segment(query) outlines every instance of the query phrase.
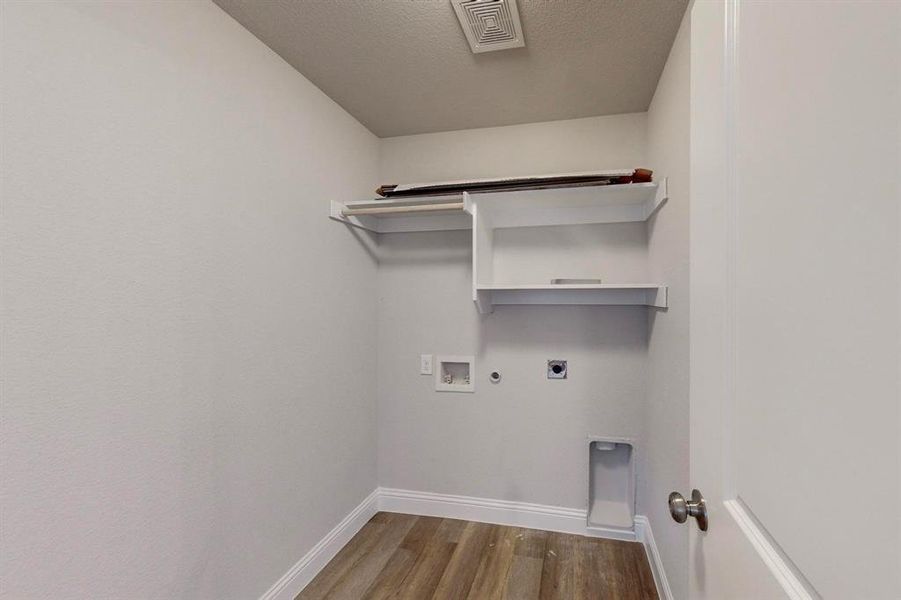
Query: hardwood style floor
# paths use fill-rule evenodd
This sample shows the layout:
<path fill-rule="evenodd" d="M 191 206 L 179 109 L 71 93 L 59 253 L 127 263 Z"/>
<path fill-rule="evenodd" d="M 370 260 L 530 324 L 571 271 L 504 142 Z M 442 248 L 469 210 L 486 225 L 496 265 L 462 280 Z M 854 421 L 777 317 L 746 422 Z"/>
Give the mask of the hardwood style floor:
<path fill-rule="evenodd" d="M 447 519 L 378 512 L 298 596 L 296 600 L 344 599 L 349 600 L 395 598 L 414 600 L 444 599 L 449 600 L 535 599 L 610 600 L 656 600 L 658 596 L 643 546 L 638 543 L 589 538 L 581 536 Z"/>

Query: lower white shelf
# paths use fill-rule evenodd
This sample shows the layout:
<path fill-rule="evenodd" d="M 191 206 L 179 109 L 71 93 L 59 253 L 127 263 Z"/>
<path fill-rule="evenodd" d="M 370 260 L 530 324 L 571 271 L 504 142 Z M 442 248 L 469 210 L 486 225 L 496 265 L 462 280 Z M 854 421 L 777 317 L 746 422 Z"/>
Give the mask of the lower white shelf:
<path fill-rule="evenodd" d="M 667 287 L 659 284 L 579 284 L 557 285 L 548 284 L 528 285 L 494 285 L 476 285 L 474 298 L 480 313 L 484 314 L 492 312 L 494 305 L 639 305 L 667 308 Z"/>

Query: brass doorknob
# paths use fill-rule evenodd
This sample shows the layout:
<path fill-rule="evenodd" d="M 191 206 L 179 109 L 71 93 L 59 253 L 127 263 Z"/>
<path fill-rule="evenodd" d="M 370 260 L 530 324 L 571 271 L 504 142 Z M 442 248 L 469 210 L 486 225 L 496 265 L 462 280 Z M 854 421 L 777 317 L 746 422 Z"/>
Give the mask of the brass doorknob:
<path fill-rule="evenodd" d="M 679 492 L 673 492 L 669 495 L 668 502 L 671 515 L 676 522 L 683 523 L 690 517 L 694 517 L 697 521 L 698 526 L 701 531 L 707 531 L 708 527 L 708 515 L 704 498 L 699 489 L 692 489 L 691 500 L 687 501 Z"/>

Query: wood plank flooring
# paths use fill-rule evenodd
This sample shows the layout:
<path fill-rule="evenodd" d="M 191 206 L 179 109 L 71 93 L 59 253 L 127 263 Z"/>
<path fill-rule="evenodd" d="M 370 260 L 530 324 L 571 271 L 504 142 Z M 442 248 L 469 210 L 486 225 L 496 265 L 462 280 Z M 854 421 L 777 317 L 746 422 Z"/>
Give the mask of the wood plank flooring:
<path fill-rule="evenodd" d="M 643 546 L 638 543 L 591 538 L 574 535 L 440 518 L 378 512 L 298 596 L 295 600 L 369 600 L 382 599 L 431 600 L 656 600 L 658 596 Z"/>

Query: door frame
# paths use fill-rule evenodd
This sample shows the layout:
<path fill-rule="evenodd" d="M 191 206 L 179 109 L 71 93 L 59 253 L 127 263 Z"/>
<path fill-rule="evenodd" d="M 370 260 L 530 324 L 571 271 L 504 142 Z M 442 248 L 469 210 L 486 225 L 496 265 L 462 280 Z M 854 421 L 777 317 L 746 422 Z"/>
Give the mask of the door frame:
<path fill-rule="evenodd" d="M 696 32 L 708 43 L 702 51 L 716 54 L 705 67 L 719 71 L 698 90 L 692 85 L 691 102 L 695 104 L 697 90 L 717 97 L 706 100 L 713 109 L 704 119 L 710 139 L 702 150 L 709 153 L 699 174 L 692 166 L 691 187 L 693 210 L 697 210 L 694 197 L 697 190 L 715 196 L 722 205 L 707 224 L 720 229 L 718 233 L 703 239 L 711 258 L 703 259 L 702 268 L 708 271 L 703 283 L 696 289 L 692 272 L 691 303 L 701 300 L 704 307 L 699 312 L 711 307 L 719 314 L 720 329 L 714 333 L 710 328 L 701 334 L 700 343 L 709 345 L 702 353 L 709 357 L 712 349 L 721 372 L 718 377 L 707 372 L 702 375 L 696 371 L 695 348 L 691 351 L 692 386 L 691 401 L 692 420 L 698 417 L 695 411 L 710 408 L 710 399 L 699 408 L 695 395 L 695 376 L 715 379 L 714 387 L 719 387 L 718 398 L 706 430 L 718 426 L 717 434 L 698 439 L 693 422 L 690 441 L 691 453 L 691 481 L 704 492 L 705 481 L 714 481 L 718 488 L 709 498 L 711 512 L 717 517 L 728 515 L 740 534 L 740 543 L 746 543 L 791 600 L 818 600 L 820 596 L 740 497 L 735 480 L 736 347 L 736 289 L 738 244 L 738 212 L 737 135 L 740 22 L 740 0 L 721 0 L 717 2 L 693 2 L 689 9 L 692 13 L 692 45 L 697 41 Z M 705 536 L 730 535 L 724 528 L 732 529 L 732 524 L 719 522 L 714 517 L 706 534 L 692 527 L 689 565 L 692 596 L 704 597 L 705 593 L 698 593 L 696 582 L 704 577 L 703 552 L 698 550 Z M 720 31 L 696 31 L 696 25 L 708 28 L 713 21 L 721 24 Z M 697 342 L 695 324 L 697 320 L 692 318 L 692 347 Z M 705 12 L 696 24 L 696 10 Z M 697 124 L 692 110 L 693 130 Z M 707 295 L 707 299 L 696 297 L 698 293 Z M 719 502 L 726 511 L 716 510 Z M 705 372 L 711 365 L 704 361 Z M 691 149 L 693 163 L 696 148 Z M 695 256 L 691 265 L 694 272 Z"/>

